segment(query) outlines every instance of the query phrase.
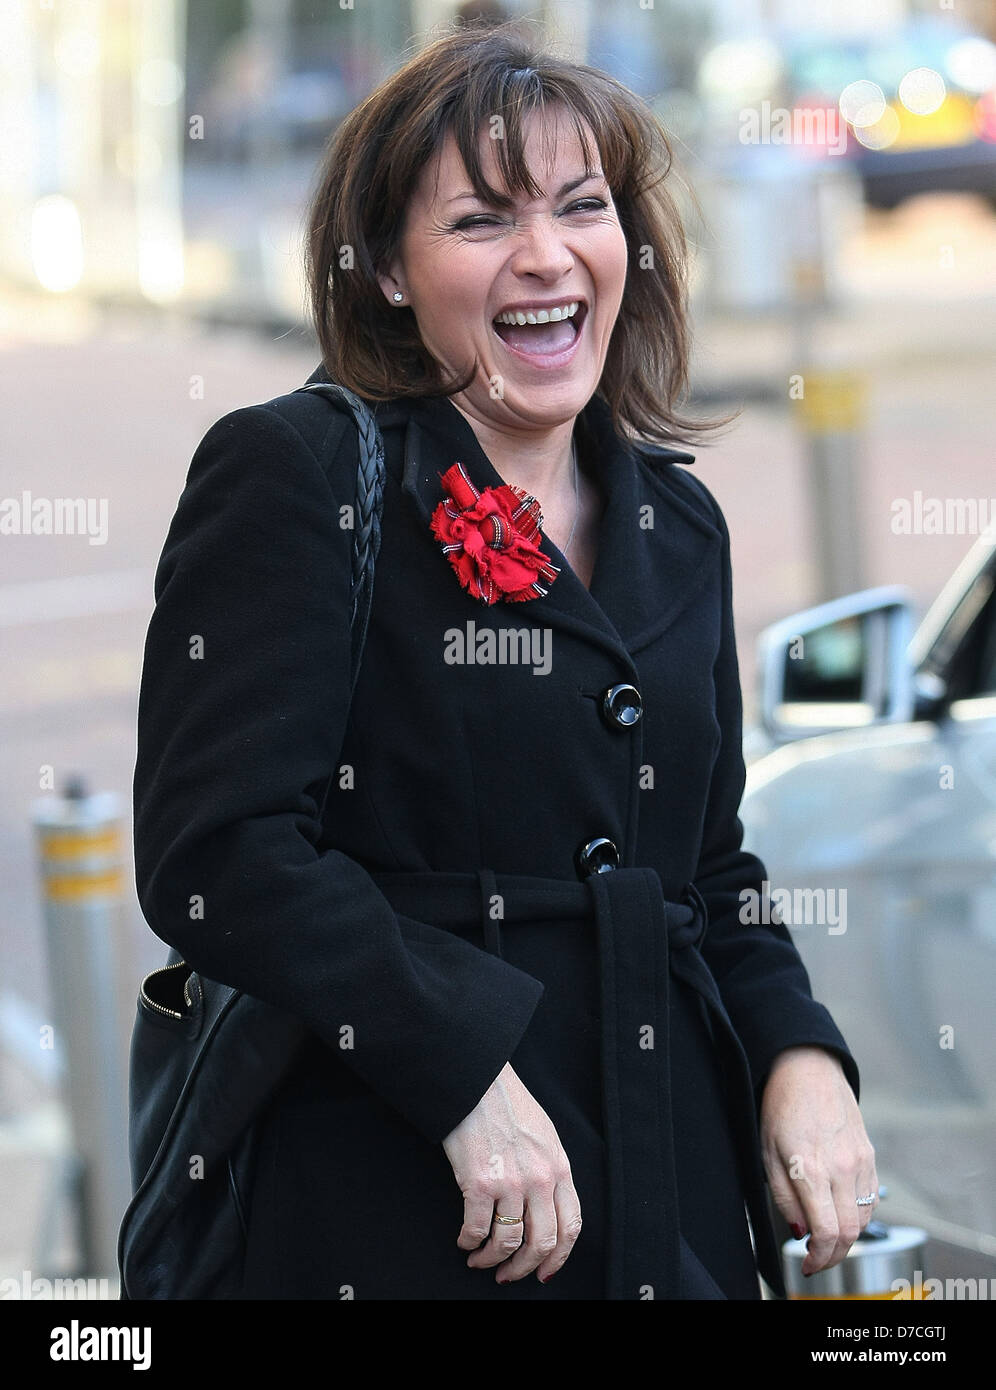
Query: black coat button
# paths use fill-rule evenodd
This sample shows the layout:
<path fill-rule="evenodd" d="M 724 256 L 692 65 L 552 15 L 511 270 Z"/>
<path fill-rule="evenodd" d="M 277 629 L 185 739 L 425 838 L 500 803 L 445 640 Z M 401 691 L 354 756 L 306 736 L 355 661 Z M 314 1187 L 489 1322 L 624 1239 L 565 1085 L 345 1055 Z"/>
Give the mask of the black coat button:
<path fill-rule="evenodd" d="M 601 873 L 616 869 L 619 865 L 620 857 L 616 844 L 606 837 L 596 837 L 580 846 L 576 852 L 575 861 L 578 875 L 582 880 L 595 873 Z"/>
<path fill-rule="evenodd" d="M 607 688 L 602 695 L 601 708 L 604 719 L 612 728 L 627 729 L 635 725 L 642 717 L 643 709 L 642 697 L 636 687 L 628 683 L 620 683 Z"/>

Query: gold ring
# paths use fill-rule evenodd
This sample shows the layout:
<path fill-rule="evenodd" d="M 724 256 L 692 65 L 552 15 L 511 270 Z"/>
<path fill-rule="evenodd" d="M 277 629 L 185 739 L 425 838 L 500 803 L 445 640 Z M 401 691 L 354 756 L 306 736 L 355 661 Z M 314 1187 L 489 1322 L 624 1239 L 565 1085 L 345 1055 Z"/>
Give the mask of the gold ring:
<path fill-rule="evenodd" d="M 522 1216 L 516 1217 L 503 1216 L 497 1213 L 494 1218 L 496 1223 L 506 1225 L 520 1224 L 524 1221 Z"/>

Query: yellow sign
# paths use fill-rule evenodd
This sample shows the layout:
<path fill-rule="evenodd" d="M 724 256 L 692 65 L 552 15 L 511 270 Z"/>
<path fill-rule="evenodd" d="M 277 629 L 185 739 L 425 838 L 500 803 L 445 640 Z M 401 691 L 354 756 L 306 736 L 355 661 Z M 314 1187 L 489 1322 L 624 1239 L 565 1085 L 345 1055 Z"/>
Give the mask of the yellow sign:
<path fill-rule="evenodd" d="M 865 414 L 866 392 L 864 378 L 851 370 L 832 371 L 807 371 L 802 374 L 803 391 L 799 399 L 804 427 L 811 433 L 853 432 L 863 426 Z"/>

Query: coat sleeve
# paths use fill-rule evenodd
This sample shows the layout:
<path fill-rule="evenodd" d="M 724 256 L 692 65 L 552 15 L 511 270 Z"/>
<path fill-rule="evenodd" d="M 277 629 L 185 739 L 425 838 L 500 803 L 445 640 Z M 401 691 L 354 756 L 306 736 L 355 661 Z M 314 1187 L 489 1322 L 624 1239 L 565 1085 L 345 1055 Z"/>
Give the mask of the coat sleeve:
<path fill-rule="evenodd" d="M 195 451 L 158 566 L 140 690 L 134 792 L 134 836 L 137 892 L 148 925 L 196 970 L 297 1016 L 378 1094 L 432 1142 L 440 1141 L 474 1108 L 513 1052 L 544 991 L 540 981 L 453 934 L 396 913 L 364 868 L 337 851 L 318 852 L 324 794 L 338 766 L 349 706 L 350 638 L 348 610 L 351 531 L 340 524 L 339 505 L 353 503 L 344 483 L 331 480 L 298 430 L 274 408 L 250 405 L 214 423 Z M 352 1028 L 352 1048 L 340 1048 L 341 1027 Z"/>
<path fill-rule="evenodd" d="M 750 889 L 760 897 L 767 871 L 760 859 L 742 848 L 744 829 L 738 814 L 746 778 L 742 747 L 742 699 L 732 611 L 732 579 L 729 532 L 720 508 L 706 487 L 696 477 L 695 484 L 709 500 L 721 536 L 722 602 L 720 647 L 714 670 L 717 718 L 721 731 L 721 742 L 711 778 L 701 849 L 694 881 L 708 908 L 709 923 L 702 948 L 703 956 L 713 974 L 728 1013 L 746 1051 L 758 1106 L 774 1057 L 786 1047 L 815 1044 L 837 1055 L 856 1097 L 859 1092 L 859 1070 L 828 1010 L 813 999 L 808 975 L 787 927 L 777 919 L 766 925 L 741 922 L 742 892 Z"/>

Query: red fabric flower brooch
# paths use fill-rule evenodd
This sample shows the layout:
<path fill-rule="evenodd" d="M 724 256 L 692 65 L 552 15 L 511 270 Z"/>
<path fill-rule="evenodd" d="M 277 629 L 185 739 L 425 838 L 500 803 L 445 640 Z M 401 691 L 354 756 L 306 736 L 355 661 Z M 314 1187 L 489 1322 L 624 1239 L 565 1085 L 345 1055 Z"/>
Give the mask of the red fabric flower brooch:
<path fill-rule="evenodd" d="M 520 602 L 548 593 L 538 580 L 552 581 L 560 571 L 537 547 L 542 521 L 538 500 L 521 489 L 507 484 L 481 491 L 469 479 L 464 464 L 457 462 L 439 477 L 448 495 L 436 507 L 431 519 L 431 530 L 440 542 L 463 587 L 489 605 L 503 598 Z"/>

